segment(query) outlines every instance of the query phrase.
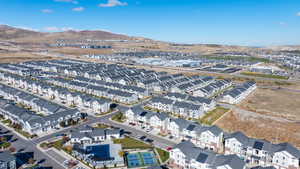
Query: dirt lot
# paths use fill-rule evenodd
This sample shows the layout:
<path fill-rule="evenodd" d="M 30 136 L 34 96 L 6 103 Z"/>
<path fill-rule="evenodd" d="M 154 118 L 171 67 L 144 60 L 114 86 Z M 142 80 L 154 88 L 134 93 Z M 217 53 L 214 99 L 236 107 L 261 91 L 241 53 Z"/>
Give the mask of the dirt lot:
<path fill-rule="evenodd" d="M 257 112 L 261 114 L 264 114 L 276 117 L 281 117 L 287 119 L 296 120 L 300 121 L 300 91 L 292 91 L 284 89 L 266 89 L 258 88 L 254 93 L 241 103 L 239 107 L 243 108 L 244 109 L 253 111 Z"/>
<path fill-rule="evenodd" d="M 228 113 L 221 119 L 215 124 L 218 126 L 228 132 L 241 131 L 245 133 L 248 136 L 261 139 L 265 139 L 273 143 L 288 142 L 299 148 L 300 148 L 300 123 L 280 118 L 273 118 L 266 115 L 262 115 L 257 113 L 252 114 L 242 113 L 238 111 L 233 111 Z"/>
<path fill-rule="evenodd" d="M 77 48 L 65 47 L 63 48 L 56 48 L 50 49 L 51 51 L 63 54 L 72 55 L 74 55 L 78 56 L 90 54 L 111 54 L 112 52 L 112 50 L 110 49 L 85 49 Z"/>
<path fill-rule="evenodd" d="M 0 53 L 0 63 L 16 63 L 28 61 L 35 60 L 48 60 L 55 59 L 54 57 L 46 56 L 41 56 L 35 55 L 31 53 L 26 53 L 24 52 L 20 53 L 16 52 L 18 53 L 8 53 L 6 54 Z"/>

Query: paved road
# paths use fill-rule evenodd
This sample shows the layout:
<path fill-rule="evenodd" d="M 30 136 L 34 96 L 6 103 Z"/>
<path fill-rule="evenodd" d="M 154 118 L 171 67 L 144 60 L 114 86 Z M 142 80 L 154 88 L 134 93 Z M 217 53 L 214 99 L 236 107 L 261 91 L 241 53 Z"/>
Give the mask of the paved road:
<path fill-rule="evenodd" d="M 174 146 L 176 143 L 160 137 L 153 135 L 139 129 L 118 123 L 114 122 L 108 119 L 111 117 L 107 116 L 103 118 L 101 118 L 99 122 L 111 125 L 112 126 L 120 128 L 125 130 L 131 132 L 131 137 L 139 138 L 141 136 L 146 136 L 148 138 L 152 139 L 154 141 L 153 144 L 158 147 L 162 148 L 166 148 L 172 146 Z"/>
<path fill-rule="evenodd" d="M 45 154 L 45 153 L 41 151 L 36 147 L 36 143 L 33 142 L 29 140 L 26 140 L 20 137 L 13 132 L 9 132 L 9 133 L 5 135 L 11 135 L 14 137 L 11 139 L 17 139 L 16 141 L 12 142 L 12 146 L 15 147 L 17 152 L 34 152 L 34 159 L 41 163 L 40 164 L 41 166 L 45 166 L 47 167 L 52 166 L 53 168 L 54 169 L 61 169 L 62 167 L 60 164 L 55 161 L 50 157 Z M 0 123 L 0 129 L 1 127 L 2 131 L 7 131 L 7 129 L 3 126 Z"/>
<path fill-rule="evenodd" d="M 85 122 L 83 122 L 78 125 L 67 128 L 51 134 L 41 137 L 33 139 L 32 141 L 37 144 L 54 138 L 58 135 L 66 133 L 68 133 L 72 130 L 74 130 L 74 128 L 80 127 L 86 125 L 90 125 L 94 123 L 100 122 L 102 118 L 110 118 L 115 114 L 118 112 L 116 110 L 115 112 L 105 115 L 101 117 L 95 117 L 89 116 L 87 117 L 87 121 Z"/>
<path fill-rule="evenodd" d="M 75 128 L 86 125 L 90 125 L 94 123 L 102 123 L 109 124 L 109 125 L 123 129 L 132 133 L 131 136 L 137 138 L 144 135 L 153 140 L 154 140 L 154 145 L 159 147 L 162 148 L 166 148 L 170 146 L 174 146 L 176 144 L 175 143 L 163 138 L 155 136 L 143 131 L 130 127 L 126 125 L 119 124 L 109 120 L 112 116 L 116 114 L 118 112 L 116 112 L 100 117 L 89 117 L 87 122 L 79 125 L 75 126 L 69 128 L 43 137 L 32 139 L 33 143 L 37 144 L 54 138 L 57 135 L 65 133 L 68 133 Z"/>

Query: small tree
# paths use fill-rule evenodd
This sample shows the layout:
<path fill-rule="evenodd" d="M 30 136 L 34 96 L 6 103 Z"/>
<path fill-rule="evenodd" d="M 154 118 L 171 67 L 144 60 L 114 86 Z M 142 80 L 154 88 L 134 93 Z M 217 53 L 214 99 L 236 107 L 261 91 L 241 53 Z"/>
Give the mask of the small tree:
<path fill-rule="evenodd" d="M 125 153 L 124 151 L 119 151 L 119 156 L 124 157 Z"/>
<path fill-rule="evenodd" d="M 35 162 L 35 160 L 33 158 L 29 158 L 28 163 L 29 164 L 34 164 Z"/>
<path fill-rule="evenodd" d="M 7 141 L 6 137 L 2 136 L 0 136 L 0 142 L 6 142 Z"/>
<path fill-rule="evenodd" d="M 68 153 L 71 153 L 73 151 L 73 147 L 71 146 L 66 146 L 65 149 Z"/>
<path fill-rule="evenodd" d="M 16 148 L 14 147 L 10 147 L 9 150 L 11 152 L 15 152 L 16 150 Z"/>

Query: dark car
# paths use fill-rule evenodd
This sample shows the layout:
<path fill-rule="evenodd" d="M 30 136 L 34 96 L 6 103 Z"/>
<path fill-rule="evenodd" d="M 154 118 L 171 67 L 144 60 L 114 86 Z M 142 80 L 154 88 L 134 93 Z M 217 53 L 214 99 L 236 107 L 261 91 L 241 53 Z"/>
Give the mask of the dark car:
<path fill-rule="evenodd" d="M 146 138 L 146 136 L 142 136 L 138 139 L 143 140 L 147 139 Z"/>
<path fill-rule="evenodd" d="M 153 142 L 153 140 L 148 138 L 148 139 L 145 140 L 146 142 L 151 143 Z"/>

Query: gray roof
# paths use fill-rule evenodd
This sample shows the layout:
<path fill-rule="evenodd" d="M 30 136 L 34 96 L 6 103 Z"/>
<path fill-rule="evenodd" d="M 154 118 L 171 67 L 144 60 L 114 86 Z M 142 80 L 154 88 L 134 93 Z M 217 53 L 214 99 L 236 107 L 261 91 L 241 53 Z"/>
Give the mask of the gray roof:
<path fill-rule="evenodd" d="M 217 155 L 214 161 L 212 166 L 214 166 L 211 168 L 216 169 L 218 167 L 227 165 L 231 167 L 233 169 L 243 169 L 246 164 L 243 160 L 242 160 L 236 155 Z"/>
<path fill-rule="evenodd" d="M 279 144 L 275 144 L 273 148 L 273 152 L 287 151 L 289 153 L 295 157 L 299 159 L 300 159 L 300 150 L 299 150 L 292 145 L 288 143 L 281 143 Z"/>
<path fill-rule="evenodd" d="M 3 162 L 10 162 L 16 160 L 15 156 L 14 156 L 8 151 L 2 151 L 4 152 L 0 152 L 0 161 Z"/>

